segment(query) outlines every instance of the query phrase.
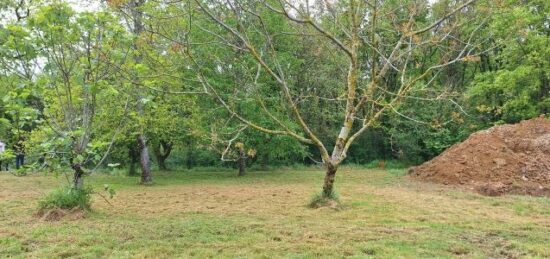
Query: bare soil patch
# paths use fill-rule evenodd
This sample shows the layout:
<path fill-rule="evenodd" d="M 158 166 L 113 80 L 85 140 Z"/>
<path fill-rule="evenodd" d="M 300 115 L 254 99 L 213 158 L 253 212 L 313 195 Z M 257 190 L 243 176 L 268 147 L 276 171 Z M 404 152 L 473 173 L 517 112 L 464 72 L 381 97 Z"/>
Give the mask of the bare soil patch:
<path fill-rule="evenodd" d="M 498 196 L 506 193 L 539 196 L 550 196 L 550 119 L 541 117 L 529 120 L 525 120 L 517 124 L 496 126 L 473 134 L 465 141 L 454 145 L 437 157 L 421 165 L 410 169 L 408 174 L 414 179 L 451 185 L 458 185 L 470 187 L 483 194 L 491 196 Z"/>

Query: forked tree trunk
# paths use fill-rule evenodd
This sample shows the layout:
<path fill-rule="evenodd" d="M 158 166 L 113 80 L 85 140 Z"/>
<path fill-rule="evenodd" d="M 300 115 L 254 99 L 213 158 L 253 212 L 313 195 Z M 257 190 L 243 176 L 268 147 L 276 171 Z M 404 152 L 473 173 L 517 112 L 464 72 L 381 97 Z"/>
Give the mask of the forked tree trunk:
<path fill-rule="evenodd" d="M 138 145 L 140 152 L 140 164 L 142 173 L 141 180 L 141 184 L 152 184 L 153 180 L 152 179 L 152 175 L 150 167 L 150 161 L 149 154 L 145 137 L 143 134 L 139 134 L 137 139 L 138 141 Z"/>
<path fill-rule="evenodd" d="M 157 162 L 160 170 L 167 171 L 168 171 L 168 169 L 166 165 L 166 161 L 170 155 L 172 150 L 172 143 L 171 143 L 161 140 L 153 146 L 153 151 L 156 157 Z"/>
<path fill-rule="evenodd" d="M 322 193 L 323 197 L 327 198 L 332 197 L 336 172 L 337 172 L 337 166 L 331 165 L 333 164 L 328 163 L 326 166 L 326 174 L 324 179 L 324 183 Z"/>

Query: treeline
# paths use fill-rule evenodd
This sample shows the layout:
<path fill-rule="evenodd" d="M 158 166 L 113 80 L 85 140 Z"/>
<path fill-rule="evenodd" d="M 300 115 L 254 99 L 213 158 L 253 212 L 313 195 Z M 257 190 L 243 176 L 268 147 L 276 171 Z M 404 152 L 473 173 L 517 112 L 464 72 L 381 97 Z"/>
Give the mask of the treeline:
<path fill-rule="evenodd" d="M 14 155 L 8 151 L 16 143 L 23 142 L 30 165 L 52 171 L 75 169 L 75 185 L 82 185 L 81 175 L 100 168 L 113 167 L 129 168 L 130 174 L 141 174 L 143 183 L 152 181 L 150 174 L 151 160 L 161 169 L 203 166 L 236 166 L 242 171 L 253 163 L 259 167 L 299 164 L 323 164 L 327 169 L 324 191 L 330 192 L 335 172 L 341 163 L 366 164 L 374 160 L 398 160 L 405 164 L 416 164 L 431 158 L 475 131 L 500 123 L 512 123 L 550 112 L 550 22 L 548 1 L 388 1 L 285 1 L 281 0 L 243 1 L 202 0 L 184 1 L 113 0 L 98 2 L 91 12 L 62 1 L 33 1 L 7 0 L 0 5 L 0 138 L 9 148 L 0 158 L 7 161 Z"/>

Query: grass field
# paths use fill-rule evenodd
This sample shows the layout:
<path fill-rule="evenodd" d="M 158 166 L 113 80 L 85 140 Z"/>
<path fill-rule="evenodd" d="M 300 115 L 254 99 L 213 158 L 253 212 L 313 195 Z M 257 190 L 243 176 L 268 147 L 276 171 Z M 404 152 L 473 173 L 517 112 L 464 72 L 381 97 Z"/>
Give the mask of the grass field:
<path fill-rule="evenodd" d="M 37 198 L 66 182 L 65 178 L 34 175 L 19 177 L 0 172 L 0 257 L 67 257 L 96 258 L 101 257 L 124 258 L 224 257 L 261 258 L 285 257 L 294 258 L 342 257 L 409 258 L 444 258 L 448 257 L 483 258 L 539 258 L 550 257 L 550 199 L 520 196 L 486 197 L 463 190 L 437 185 L 412 182 L 400 171 L 388 171 L 341 168 L 336 184 L 343 206 L 339 211 L 331 208 L 312 209 L 305 207 L 310 197 L 320 189 L 323 173 L 319 170 L 286 170 L 263 172 L 250 172 L 247 176 L 239 178 L 232 172 L 176 172 L 155 174 L 155 186 L 137 186 L 138 178 L 102 175 L 91 176 L 85 180 L 97 189 L 108 183 L 118 191 L 111 206 L 100 197 L 94 196 L 93 210 L 86 218 L 77 220 L 65 219 L 55 222 L 45 222 L 35 217 Z"/>

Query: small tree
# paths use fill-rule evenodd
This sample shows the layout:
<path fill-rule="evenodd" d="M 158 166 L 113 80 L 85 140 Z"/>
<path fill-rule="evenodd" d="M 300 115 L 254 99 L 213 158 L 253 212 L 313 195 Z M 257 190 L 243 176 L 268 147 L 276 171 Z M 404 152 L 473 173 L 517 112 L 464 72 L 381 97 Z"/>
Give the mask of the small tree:
<path fill-rule="evenodd" d="M 34 37 L 38 54 L 34 62 L 43 66 L 36 68 L 42 72 L 37 76 L 35 86 L 40 90 L 44 108 L 43 113 L 44 119 L 40 129 L 32 133 L 34 144 L 39 145 L 36 151 L 47 155 L 51 162 L 57 162 L 53 169 L 68 165 L 74 170 L 73 188 L 82 189 L 86 166 L 99 163 L 103 160 L 102 153 L 109 150 L 109 142 L 101 138 L 99 134 L 102 127 L 111 127 L 108 122 L 96 120 L 99 115 L 108 114 L 114 118 L 118 112 L 124 111 L 125 104 L 112 83 L 117 80 L 112 68 L 125 60 L 119 45 L 128 38 L 123 28 L 117 25 L 116 19 L 107 13 L 83 13 L 77 14 L 65 4 L 54 4 L 41 8 L 36 14 L 29 18 L 28 26 L 30 35 Z"/>

